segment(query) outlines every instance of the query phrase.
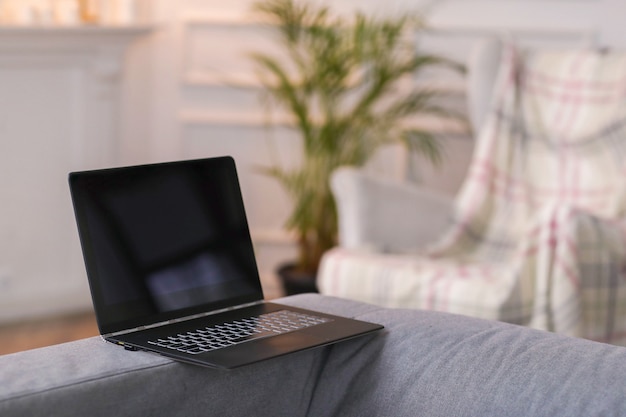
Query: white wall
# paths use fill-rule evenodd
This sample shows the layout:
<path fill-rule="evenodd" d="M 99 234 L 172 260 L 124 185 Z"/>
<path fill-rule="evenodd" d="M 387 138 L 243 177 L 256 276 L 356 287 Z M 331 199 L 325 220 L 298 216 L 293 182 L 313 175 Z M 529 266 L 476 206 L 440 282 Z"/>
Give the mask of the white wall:
<path fill-rule="evenodd" d="M 149 19 L 156 24 L 154 32 L 137 40 L 129 47 L 121 79 L 120 124 L 111 159 L 82 161 L 84 166 L 120 165 L 231 154 L 238 162 L 244 196 L 262 275 L 272 286 L 272 271 L 276 264 L 293 256 L 294 248 L 291 238 L 281 227 L 291 204 L 277 184 L 257 173 L 254 167 L 270 163 L 277 158 L 286 163 L 297 163 L 299 142 L 292 130 L 280 128 L 271 140 L 263 127 L 263 112 L 257 99 L 258 88 L 245 55 L 248 51 L 272 47 L 266 31 L 250 17 L 250 0 L 153 0 L 145 4 Z M 59 139 L 28 126 L 21 131 L 3 129 L 3 112 L 0 106 L 0 214 L 0 321 L 25 315 L 30 311 L 47 312 L 82 307 L 89 304 L 74 227 L 64 223 L 62 228 L 44 226 L 45 234 L 30 226 L 33 204 L 48 206 L 54 214 L 37 220 L 49 225 L 61 216 L 65 222 L 71 222 L 67 192 L 60 187 L 48 189 L 35 199 L 16 199 L 19 187 L 39 181 L 44 174 L 40 168 L 16 180 L 6 180 L 22 162 L 25 154 L 29 163 L 55 165 L 54 170 L 44 171 L 65 178 L 64 170 L 70 166 L 67 157 L 81 147 L 81 143 L 47 142 L 40 138 Z M 357 8 L 378 13 L 430 5 L 428 17 L 433 29 L 419 40 L 422 47 L 466 62 L 473 44 L 483 37 L 506 34 L 528 45 L 557 46 L 588 43 L 626 49 L 626 2 L 620 0 L 493 0 L 418 1 L 336 0 L 328 3 L 346 14 Z M 426 185 L 452 193 L 456 191 L 465 173 L 473 145 L 472 138 L 439 125 L 438 129 L 444 134 L 447 159 L 441 170 L 436 171 L 426 165 L 420 165 L 420 174 Z M 20 97 L 26 97 L 38 106 L 49 107 L 62 124 L 60 132 L 76 129 L 76 119 L 68 106 L 47 102 L 46 98 L 64 87 L 65 78 L 32 70 L 39 77 L 31 86 L 41 86 L 34 95 L 11 94 L 4 105 L 25 113 L 28 109 L 20 107 Z M 405 154 L 397 149 L 390 149 L 380 155 L 369 168 L 384 175 L 399 178 L 405 174 Z M 455 106 L 464 105 L 463 78 L 435 73 L 431 81 L 447 85 Z M 0 86 L 16 86 L 12 78 L 16 75 L 0 60 Z M 47 290 L 58 302 L 35 310 Z M 27 138 L 40 139 L 35 145 Z M 40 264 L 39 268 L 24 267 Z"/>

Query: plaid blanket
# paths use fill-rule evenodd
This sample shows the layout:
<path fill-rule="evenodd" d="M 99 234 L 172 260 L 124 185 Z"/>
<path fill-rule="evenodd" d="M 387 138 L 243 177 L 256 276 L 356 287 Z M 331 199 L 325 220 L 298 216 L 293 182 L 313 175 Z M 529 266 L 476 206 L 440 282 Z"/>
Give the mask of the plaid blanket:
<path fill-rule="evenodd" d="M 320 267 L 318 284 L 322 293 L 371 302 L 386 306 L 430 309 L 504 321 L 602 342 L 626 345 L 626 54 L 591 51 L 521 51 L 509 45 L 505 48 L 489 117 L 479 135 L 467 177 L 456 200 L 451 229 L 427 252 L 419 255 L 366 253 L 337 247 L 327 253 Z"/>

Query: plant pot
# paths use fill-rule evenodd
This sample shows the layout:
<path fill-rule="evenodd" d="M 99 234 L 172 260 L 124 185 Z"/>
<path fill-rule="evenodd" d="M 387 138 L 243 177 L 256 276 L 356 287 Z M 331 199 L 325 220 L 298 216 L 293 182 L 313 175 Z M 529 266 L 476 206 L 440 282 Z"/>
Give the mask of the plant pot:
<path fill-rule="evenodd" d="M 296 270 L 294 263 L 287 263 L 279 266 L 277 274 L 283 286 L 286 295 L 293 295 L 303 293 L 318 292 L 316 284 L 316 273 L 304 272 Z"/>

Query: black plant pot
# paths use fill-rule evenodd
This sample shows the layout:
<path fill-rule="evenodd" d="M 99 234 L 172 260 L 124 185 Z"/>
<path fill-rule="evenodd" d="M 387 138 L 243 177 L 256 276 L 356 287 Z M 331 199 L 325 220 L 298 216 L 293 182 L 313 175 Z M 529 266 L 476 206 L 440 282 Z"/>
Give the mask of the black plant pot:
<path fill-rule="evenodd" d="M 310 293 L 312 292 L 317 293 L 318 291 L 316 283 L 316 277 L 315 273 L 304 272 L 296 270 L 294 263 L 287 263 L 279 266 L 277 273 L 285 291 L 286 295 L 293 295 L 303 293 Z"/>

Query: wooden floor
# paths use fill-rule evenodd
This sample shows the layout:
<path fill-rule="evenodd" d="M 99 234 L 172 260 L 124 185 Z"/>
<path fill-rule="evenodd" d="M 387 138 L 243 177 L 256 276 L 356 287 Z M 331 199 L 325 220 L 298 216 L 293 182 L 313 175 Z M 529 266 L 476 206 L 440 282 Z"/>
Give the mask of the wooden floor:
<path fill-rule="evenodd" d="M 5 325 L 0 326 L 0 355 L 56 344 L 67 342 L 98 335 L 99 334 L 93 313 L 89 312 L 86 313 L 69 315 Z"/>

